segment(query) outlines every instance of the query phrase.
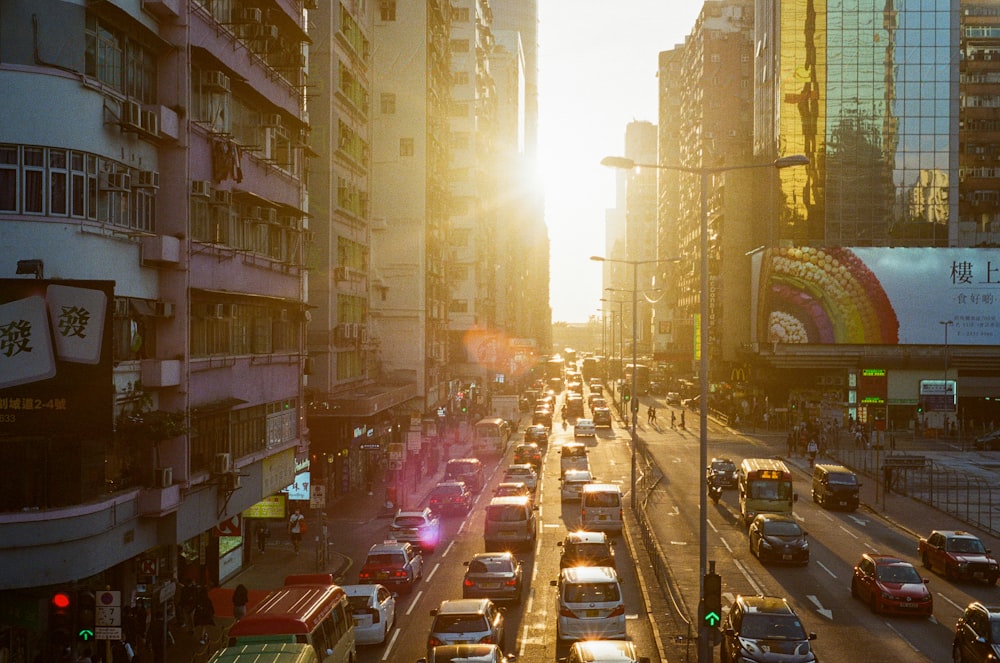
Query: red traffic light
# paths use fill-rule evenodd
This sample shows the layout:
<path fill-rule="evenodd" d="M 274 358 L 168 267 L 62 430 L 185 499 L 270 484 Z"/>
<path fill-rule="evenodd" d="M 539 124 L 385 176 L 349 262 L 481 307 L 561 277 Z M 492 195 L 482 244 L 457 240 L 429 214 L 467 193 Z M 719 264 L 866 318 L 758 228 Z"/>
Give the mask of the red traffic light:
<path fill-rule="evenodd" d="M 51 602 L 52 606 L 60 610 L 64 610 L 70 607 L 71 601 L 69 594 L 62 592 L 52 595 Z"/>

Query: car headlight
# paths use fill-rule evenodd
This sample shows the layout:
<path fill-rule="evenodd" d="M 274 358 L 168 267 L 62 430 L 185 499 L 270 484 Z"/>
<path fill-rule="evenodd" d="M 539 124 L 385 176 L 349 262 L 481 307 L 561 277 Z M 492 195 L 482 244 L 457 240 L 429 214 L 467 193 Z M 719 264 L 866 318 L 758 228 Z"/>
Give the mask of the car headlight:
<path fill-rule="evenodd" d="M 808 550 L 809 546 L 809 542 L 806 540 L 802 540 L 801 544 L 801 548 L 804 550 Z"/>
<path fill-rule="evenodd" d="M 890 600 L 896 600 L 896 597 L 891 593 L 887 591 L 883 590 L 882 592 L 881 590 L 881 596 L 883 599 Z"/>
<path fill-rule="evenodd" d="M 740 638 L 739 641 L 741 649 L 751 656 L 763 653 L 763 651 L 755 641 L 750 639 Z"/>
<path fill-rule="evenodd" d="M 766 538 L 762 538 L 761 541 L 761 546 L 768 548 L 773 548 L 773 543 Z"/>
<path fill-rule="evenodd" d="M 966 571 L 969 565 L 968 562 L 962 561 L 957 564 L 957 566 L 960 571 Z"/>

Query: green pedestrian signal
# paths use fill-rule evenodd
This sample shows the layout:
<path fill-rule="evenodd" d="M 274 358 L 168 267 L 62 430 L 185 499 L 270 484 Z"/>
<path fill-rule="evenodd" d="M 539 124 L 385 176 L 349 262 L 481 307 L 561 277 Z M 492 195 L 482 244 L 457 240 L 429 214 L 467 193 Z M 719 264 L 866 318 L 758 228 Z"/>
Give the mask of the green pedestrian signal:
<path fill-rule="evenodd" d="M 713 628 L 717 627 L 721 620 L 721 575 L 714 573 L 706 573 L 704 577 L 703 588 L 703 625 Z"/>

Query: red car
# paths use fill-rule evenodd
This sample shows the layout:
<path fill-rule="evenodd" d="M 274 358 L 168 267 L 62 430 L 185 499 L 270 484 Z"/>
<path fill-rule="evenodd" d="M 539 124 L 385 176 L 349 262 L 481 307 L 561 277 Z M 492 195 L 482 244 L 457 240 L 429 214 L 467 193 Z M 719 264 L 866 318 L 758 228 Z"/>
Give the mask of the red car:
<path fill-rule="evenodd" d="M 538 444 L 531 442 L 518 444 L 515 448 L 513 462 L 516 464 L 530 464 L 536 467 L 540 467 L 542 463 L 542 454 Z"/>
<path fill-rule="evenodd" d="M 928 581 L 920 576 L 916 568 L 911 564 L 891 555 L 865 553 L 854 568 L 851 584 L 851 595 L 868 603 L 873 613 L 885 613 L 915 615 L 927 617 L 931 616 L 933 609 L 933 598 L 926 585 Z"/>
<path fill-rule="evenodd" d="M 438 483 L 429 495 L 429 507 L 433 513 L 440 514 L 453 513 L 466 514 L 472 509 L 473 495 L 463 481 L 446 481 Z"/>

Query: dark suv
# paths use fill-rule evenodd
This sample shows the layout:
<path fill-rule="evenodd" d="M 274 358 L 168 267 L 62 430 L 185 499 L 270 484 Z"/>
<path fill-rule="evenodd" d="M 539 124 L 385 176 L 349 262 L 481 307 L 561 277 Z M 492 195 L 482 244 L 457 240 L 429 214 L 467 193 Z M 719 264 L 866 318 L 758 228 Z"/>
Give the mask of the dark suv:
<path fill-rule="evenodd" d="M 562 549 L 560 560 L 560 568 L 565 568 L 579 566 L 606 566 L 615 568 L 615 556 L 610 540 L 605 532 L 576 531 L 567 533 L 565 540 L 557 543 Z"/>
<path fill-rule="evenodd" d="M 736 661 L 747 663 L 781 660 L 786 663 L 810 663 L 817 660 L 809 641 L 816 639 L 816 634 L 806 632 L 797 615 L 784 598 L 761 596 L 737 596 L 723 624 L 723 636 L 720 657 L 721 663 L 732 663 Z"/>
<path fill-rule="evenodd" d="M 969 604 L 956 624 L 952 660 L 961 663 L 976 663 L 996 660 L 996 648 L 1000 646 L 1000 606 L 985 605 L 979 601 Z"/>
<path fill-rule="evenodd" d="M 476 458 L 460 458 L 447 461 L 444 477 L 446 481 L 459 481 L 464 482 L 470 491 L 474 493 L 478 493 L 482 490 L 484 483 L 484 474 L 482 462 Z"/>
<path fill-rule="evenodd" d="M 473 496 L 463 481 L 445 481 L 437 484 L 430 494 L 428 506 L 433 512 L 442 514 L 453 513 L 466 514 L 472 509 Z"/>

